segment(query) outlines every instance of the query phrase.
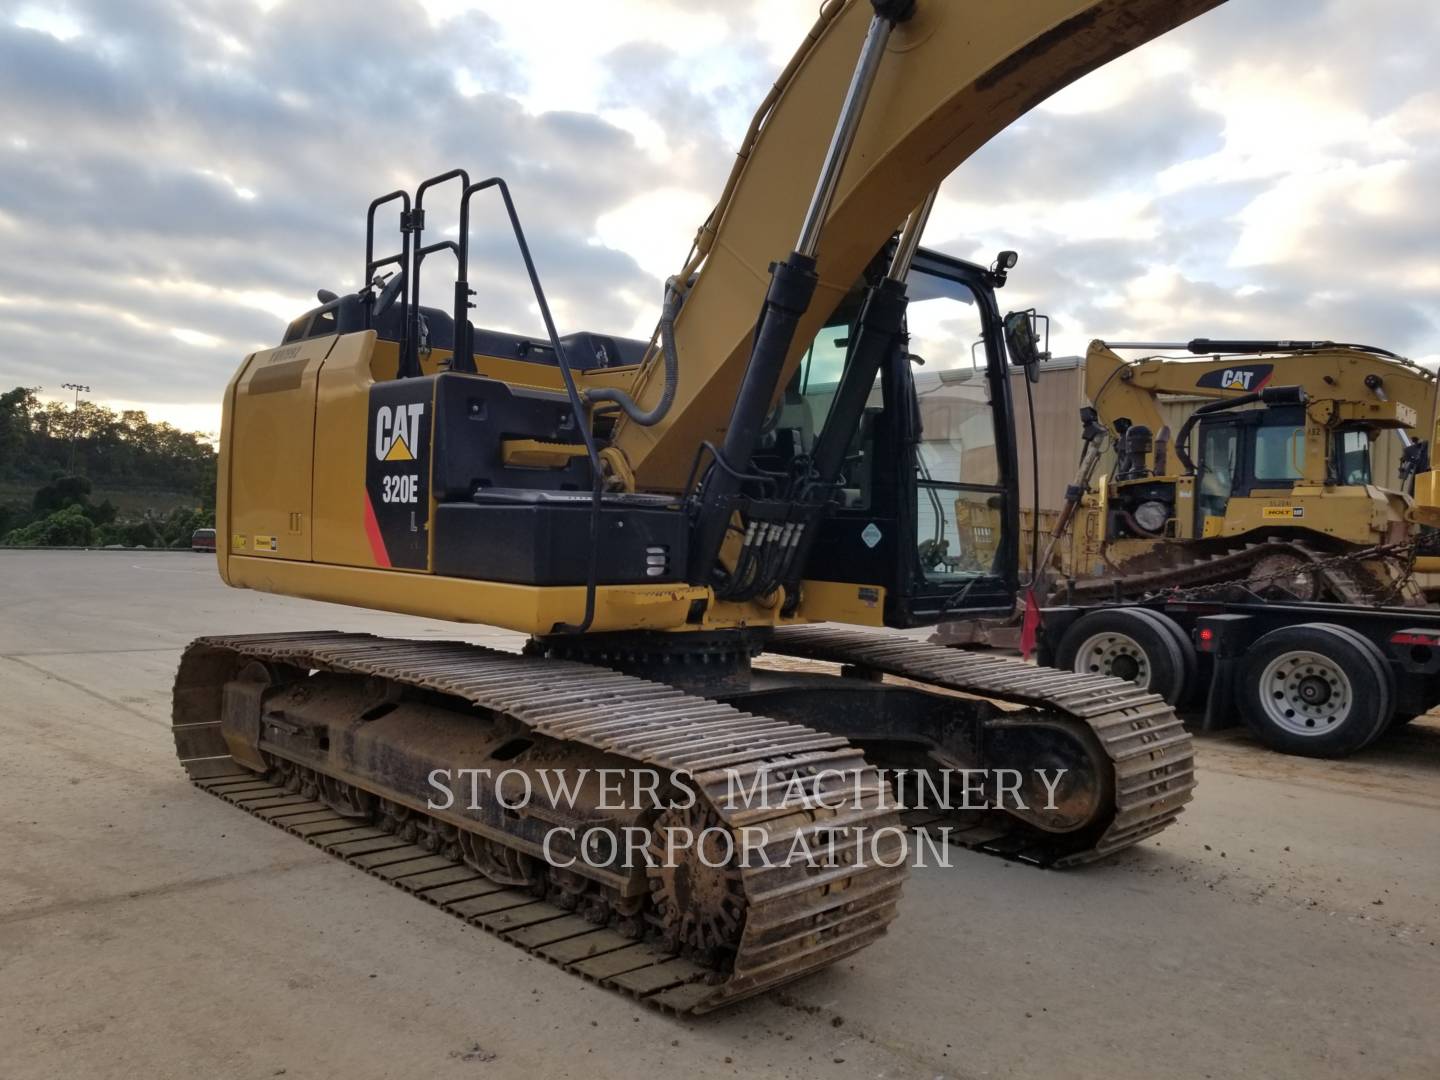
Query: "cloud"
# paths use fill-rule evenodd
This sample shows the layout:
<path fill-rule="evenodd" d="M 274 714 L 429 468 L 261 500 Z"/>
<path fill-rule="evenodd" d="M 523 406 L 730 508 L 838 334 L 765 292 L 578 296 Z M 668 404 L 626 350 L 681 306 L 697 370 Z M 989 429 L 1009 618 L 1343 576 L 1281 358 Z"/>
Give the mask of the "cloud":
<path fill-rule="evenodd" d="M 1440 211 L 1431 194 L 1440 186 L 1440 97 L 1431 90 L 1427 59 L 1440 35 L 1440 9 L 1417 0 L 1385 0 L 1365 5 L 1278 0 L 1264 4 L 1228 4 L 1082 80 L 991 142 L 949 180 L 927 240 L 987 261 L 994 249 L 1017 246 L 1023 256 L 1005 301 L 1016 308 L 1034 304 L 1055 315 L 1056 352 L 1080 353 L 1092 336 L 1174 339 L 1197 336 L 1318 337 L 1365 341 L 1417 356 L 1434 354 L 1440 317 Z"/>
<path fill-rule="evenodd" d="M 361 277 L 365 207 L 374 195 L 463 162 L 479 175 L 506 175 L 523 212 L 536 258 L 569 327 L 632 328 L 637 299 L 659 291 L 630 256 L 593 245 L 596 220 L 640 196 L 647 181 L 636 169 L 634 136 L 596 116 L 577 112 L 528 113 L 515 96 L 524 83 L 498 43 L 498 25 L 480 12 L 467 12 L 436 26 L 406 0 L 388 5 L 385 19 L 357 17 L 353 5 L 326 0 L 280 5 L 262 16 L 240 4 L 143 2 L 76 4 L 67 13 L 80 31 L 63 41 L 43 29 L 0 23 L 0 237 L 20 257 L 0 262 L 0 331 L 7 340 L 0 376 L 29 383 L 57 382 L 53 357 L 64 356 L 64 377 L 87 377 L 100 393 L 129 400 L 214 401 L 244 352 L 279 339 L 285 321 L 310 305 L 316 287 L 353 288 Z M 498 323 L 523 322 L 533 301 L 515 258 L 508 225 L 492 206 L 477 210 L 476 267 L 480 306 Z M 454 221 L 453 193 L 438 193 L 431 220 L 437 230 Z"/>
<path fill-rule="evenodd" d="M 364 210 L 372 196 L 456 166 L 509 180 L 561 326 L 644 334 L 658 307 L 662 278 L 676 268 L 723 181 L 750 114 L 816 14 L 812 0 L 558 0 L 519 6 L 504 0 L 394 0 L 377 9 L 331 0 L 249 3 L 226 0 L 73 0 L 0 11 L 0 352 L 0 385 L 88 381 L 101 399 L 180 404 L 215 401 L 243 353 L 278 340 L 286 320 L 310 305 L 316 288 L 353 289 L 362 273 Z M 1075 84 L 992 141 L 947 182 L 926 242 L 986 262 L 1003 246 L 1023 253 L 1003 301 L 1053 313 L 1056 352 L 1082 351 L 1089 336 L 1329 336 L 1365 340 L 1414 355 L 1435 355 L 1440 314 L 1440 102 L 1428 70 L 1440 29 L 1440 8 L 1426 0 L 1271 0 L 1228 4 Z M 476 209 L 472 264 L 479 323 L 535 333 L 539 322 L 503 216 L 489 203 Z M 437 191 L 430 222 L 432 238 L 455 224 L 449 196 Z M 427 273 L 429 297 L 445 304 L 448 281 L 435 262 Z"/>
<path fill-rule="evenodd" d="M 1125 190 L 1180 160 L 1186 160 L 1219 149 L 1224 117 L 1197 104 L 1184 75 L 1171 75 L 1157 79 L 1107 108 L 1074 114 L 1038 109 L 978 152 L 958 170 L 953 187 L 976 193 L 1023 191 L 1027 199 L 1044 202 L 1062 201 L 1116 189 Z"/>

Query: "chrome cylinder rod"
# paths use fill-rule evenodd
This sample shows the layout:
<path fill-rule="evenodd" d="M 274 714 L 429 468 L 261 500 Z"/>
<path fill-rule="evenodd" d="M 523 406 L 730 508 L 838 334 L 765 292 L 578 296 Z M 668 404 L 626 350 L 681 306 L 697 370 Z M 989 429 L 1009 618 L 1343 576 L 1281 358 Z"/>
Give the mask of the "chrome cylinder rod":
<path fill-rule="evenodd" d="M 1132 350 L 1184 351 L 1189 349 L 1190 342 L 1133 341 L 1111 341 L 1105 340 L 1100 343 L 1113 351 Z"/>
<path fill-rule="evenodd" d="M 893 20 L 877 14 L 873 16 L 836 125 L 795 249 L 801 255 L 814 258 L 822 230 L 835 196 L 841 174 L 850 152 L 894 24 Z"/>
<path fill-rule="evenodd" d="M 938 196 L 938 189 L 930 193 L 919 207 L 911 213 L 902 230 L 896 252 L 887 275 L 890 279 L 902 284 L 906 283 L 925 228 Z"/>

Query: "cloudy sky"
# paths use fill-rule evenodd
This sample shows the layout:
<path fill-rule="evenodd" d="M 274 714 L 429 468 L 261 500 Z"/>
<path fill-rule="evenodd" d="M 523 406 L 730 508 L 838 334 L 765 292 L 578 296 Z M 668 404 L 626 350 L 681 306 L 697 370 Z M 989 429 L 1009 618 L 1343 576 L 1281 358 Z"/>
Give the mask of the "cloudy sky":
<path fill-rule="evenodd" d="M 362 270 L 364 211 L 371 196 L 458 165 L 510 180 L 562 327 L 648 334 L 662 289 L 719 190 L 749 115 L 813 18 L 816 0 L 218 0 L 0 0 L 0 388 L 88 382 L 96 399 L 209 431 L 218 427 L 218 396 L 244 353 L 278 341 L 286 321 L 312 304 L 315 288 L 354 289 Z M 1232 0 L 1220 9 L 1079 82 L 1000 136 L 949 179 L 925 242 L 968 258 L 1015 246 L 1023 256 L 1004 301 L 1051 312 L 1057 353 L 1081 352 L 1090 337 L 1299 336 L 1369 341 L 1418 358 L 1440 359 L 1440 89 L 1431 59 L 1440 49 L 1440 7 L 1431 0 Z M 479 324 L 528 329 L 526 289 L 495 219 L 477 221 Z"/>

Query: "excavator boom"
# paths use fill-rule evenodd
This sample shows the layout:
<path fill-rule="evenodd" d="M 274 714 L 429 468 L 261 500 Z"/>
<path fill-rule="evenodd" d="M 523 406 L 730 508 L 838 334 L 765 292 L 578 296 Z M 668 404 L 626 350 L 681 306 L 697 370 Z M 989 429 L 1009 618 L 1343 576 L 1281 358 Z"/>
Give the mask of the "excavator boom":
<path fill-rule="evenodd" d="M 1117 418 L 1144 425 L 1156 433 L 1165 424 L 1158 404 L 1162 398 L 1189 397 L 1222 400 L 1272 387 L 1301 385 L 1312 399 L 1328 398 L 1357 405 L 1395 403 L 1407 407 L 1415 418 L 1404 428 L 1427 439 L 1435 418 L 1437 381 L 1432 372 L 1386 350 L 1326 342 L 1237 341 L 1227 342 L 1199 339 L 1186 343 L 1094 341 L 1087 350 L 1085 366 L 1086 398 L 1098 412 L 1100 421 L 1113 431 Z M 1153 354 L 1128 360 L 1119 354 L 1134 350 Z M 1194 354 L 1194 358 L 1173 356 L 1182 350 Z"/>
<path fill-rule="evenodd" d="M 913 16 L 895 26 L 817 242 L 817 295 L 800 322 L 778 383 L 788 381 L 808 343 L 897 227 L 938 185 L 983 144 L 1054 93 L 1094 69 L 1216 6 L 1221 0 L 1033 0 L 1020 4 L 967 4 L 929 1 L 916 4 Z M 684 368 L 673 407 L 664 419 L 650 428 L 621 420 L 612 443 L 630 463 L 638 490 L 682 490 L 695 448 L 702 440 L 720 442 L 745 373 L 754 321 L 768 287 L 770 263 L 783 261 L 800 232 L 813 192 L 805 178 L 819 177 L 849 78 L 875 11 L 867 0 L 831 1 L 758 117 L 752 140 L 742 147 L 731 183 L 700 234 L 701 269 L 676 323 L 676 340 Z M 662 392 L 659 357 L 652 357 L 640 380 L 640 404 L 652 407 Z"/>

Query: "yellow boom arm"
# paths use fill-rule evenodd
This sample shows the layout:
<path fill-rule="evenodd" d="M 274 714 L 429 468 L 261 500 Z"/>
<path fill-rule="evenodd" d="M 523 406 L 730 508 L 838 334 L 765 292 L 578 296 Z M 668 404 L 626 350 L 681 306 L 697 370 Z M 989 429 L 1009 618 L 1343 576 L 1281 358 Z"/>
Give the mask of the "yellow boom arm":
<path fill-rule="evenodd" d="M 1232 398 L 1268 387 L 1301 386 L 1311 401 L 1326 400 L 1360 409 L 1388 402 L 1399 406 L 1395 414 L 1415 417 L 1405 428 L 1418 437 L 1428 437 L 1435 419 L 1437 377 L 1417 365 L 1352 348 L 1322 348 L 1297 352 L 1232 354 L 1213 358 L 1152 356 L 1128 362 L 1102 341 L 1091 342 L 1086 355 L 1086 398 L 1095 408 L 1102 423 L 1113 432 L 1116 419 L 1123 418 L 1157 432 L 1164 423 L 1157 399 L 1164 397 Z"/>
<path fill-rule="evenodd" d="M 1033 0 L 1004 4 L 921 0 L 913 16 L 894 29 L 818 242 L 818 293 L 797 330 L 779 383 L 782 387 L 823 322 L 900 223 L 963 161 L 1017 118 L 1077 78 L 1213 7 L 1222 0 Z M 681 374 L 673 406 L 660 422 L 648 428 L 622 418 L 612 441 L 640 490 L 679 491 L 701 441 L 721 442 L 745 370 L 756 315 L 766 294 L 770 262 L 784 259 L 795 245 L 873 9 L 871 0 L 832 0 L 758 116 L 724 195 L 698 241 L 699 273 L 675 324 Z M 662 363 L 652 354 L 636 383 L 639 405 L 649 409 L 662 398 Z"/>

